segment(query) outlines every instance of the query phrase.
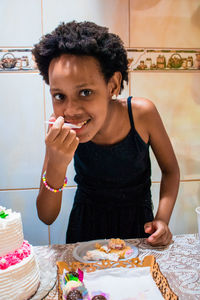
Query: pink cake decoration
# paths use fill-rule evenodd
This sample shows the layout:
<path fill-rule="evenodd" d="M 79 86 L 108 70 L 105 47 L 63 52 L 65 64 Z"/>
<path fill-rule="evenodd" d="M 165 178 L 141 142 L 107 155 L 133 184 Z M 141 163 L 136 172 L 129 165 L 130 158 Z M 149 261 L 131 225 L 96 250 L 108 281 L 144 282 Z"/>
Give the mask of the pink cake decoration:
<path fill-rule="evenodd" d="M 31 247 L 29 243 L 26 241 L 24 241 L 21 247 L 13 252 L 11 253 L 9 253 L 4 256 L 0 257 L 0 270 L 4 270 L 11 266 L 21 262 L 24 258 L 26 258 L 30 255 L 31 251 Z"/>

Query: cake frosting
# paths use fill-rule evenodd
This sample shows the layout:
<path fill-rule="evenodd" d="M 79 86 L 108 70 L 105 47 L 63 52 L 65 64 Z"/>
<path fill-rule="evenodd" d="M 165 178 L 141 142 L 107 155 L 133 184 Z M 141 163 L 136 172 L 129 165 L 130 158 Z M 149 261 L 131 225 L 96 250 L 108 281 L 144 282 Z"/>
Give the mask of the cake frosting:
<path fill-rule="evenodd" d="M 22 300 L 29 299 L 36 292 L 39 285 L 40 278 L 39 273 L 39 267 L 36 259 L 34 253 L 32 246 L 28 242 L 24 240 L 23 230 L 21 218 L 21 214 L 13 211 L 4 207 L 0 206 L 0 300 L 15 299 Z"/>
<path fill-rule="evenodd" d="M 24 239 L 23 234 L 21 217 L 20 213 L 14 212 L 13 213 L 11 209 L 4 209 L 6 208 L 0 206 L 0 211 L 3 217 L 0 217 L 0 257 L 4 256 L 5 255 L 10 252 L 14 251 L 19 248 L 20 248 L 22 244 Z"/>

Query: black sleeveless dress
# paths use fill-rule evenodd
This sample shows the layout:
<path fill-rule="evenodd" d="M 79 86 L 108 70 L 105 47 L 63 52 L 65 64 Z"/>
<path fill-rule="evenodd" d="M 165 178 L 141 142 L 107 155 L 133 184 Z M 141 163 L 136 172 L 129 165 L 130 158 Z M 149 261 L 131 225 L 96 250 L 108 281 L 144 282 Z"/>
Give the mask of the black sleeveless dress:
<path fill-rule="evenodd" d="M 75 153 L 74 162 L 76 173 L 75 180 L 77 183 L 77 189 L 72 210 L 70 215 L 68 228 L 66 238 L 66 243 L 74 243 L 80 241 L 86 241 L 96 239 L 123 238 L 135 238 L 148 236 L 144 231 L 144 224 L 153 220 L 152 204 L 151 199 L 151 167 L 149 153 L 149 143 L 145 143 L 135 129 L 134 124 L 131 105 L 131 96 L 127 100 L 131 129 L 127 136 L 121 141 L 113 145 L 106 146 L 98 145 L 90 141 L 79 145 Z"/>

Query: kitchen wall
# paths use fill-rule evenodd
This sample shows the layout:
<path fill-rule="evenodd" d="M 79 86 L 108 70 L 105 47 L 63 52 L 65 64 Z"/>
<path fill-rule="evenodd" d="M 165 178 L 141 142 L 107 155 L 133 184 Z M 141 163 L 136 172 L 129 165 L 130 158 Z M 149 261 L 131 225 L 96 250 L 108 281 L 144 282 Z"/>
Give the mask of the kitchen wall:
<path fill-rule="evenodd" d="M 200 48 L 199 36 L 200 32 L 200 4 L 199 0 L 109 0 L 76 0 L 72 2 L 68 0 L 17 0 L 0 0 L 0 59 L 10 51 L 16 55 L 30 55 L 30 50 L 43 34 L 49 32 L 62 21 L 70 21 L 74 19 L 79 21 L 88 20 L 109 27 L 111 31 L 120 35 L 130 53 L 132 48 L 178 48 L 187 49 Z M 51 243 L 63 243 L 65 239 L 65 233 L 76 187 L 73 179 L 74 175 L 73 161 L 67 173 L 69 182 L 63 193 L 63 200 L 61 213 L 53 225 L 47 226 L 38 219 L 36 209 L 36 201 L 45 149 L 44 142 L 46 129 L 44 122 L 52 112 L 51 101 L 49 94 L 49 87 L 44 84 L 30 57 L 30 64 L 15 70 L 0 69 L 0 97 L 1 111 L 0 126 L 1 130 L 0 151 L 0 204 L 21 212 L 23 221 L 25 238 L 29 240 L 33 245 L 39 245 Z M 200 204 L 200 133 L 199 129 L 200 109 L 200 91 L 199 86 L 200 72 L 196 70 L 167 70 L 137 71 L 131 70 L 130 75 L 130 83 L 121 96 L 126 96 L 130 93 L 134 96 L 141 96 L 149 98 L 156 104 L 172 141 L 181 169 L 181 180 L 180 190 L 176 206 L 171 221 L 170 226 L 174 234 L 196 232 L 197 228 L 194 208 Z M 153 200 L 156 208 L 158 202 L 160 174 L 159 169 L 152 154 L 153 169 L 152 174 L 153 183 L 152 188 Z"/>

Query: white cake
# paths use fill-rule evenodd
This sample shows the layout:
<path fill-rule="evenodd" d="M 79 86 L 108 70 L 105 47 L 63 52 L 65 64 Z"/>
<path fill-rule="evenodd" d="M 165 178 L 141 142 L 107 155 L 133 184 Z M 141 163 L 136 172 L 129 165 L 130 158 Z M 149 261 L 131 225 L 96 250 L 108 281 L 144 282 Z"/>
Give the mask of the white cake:
<path fill-rule="evenodd" d="M 29 299 L 33 295 L 34 295 L 38 288 L 40 280 L 39 271 L 39 267 L 34 254 L 32 246 L 26 241 L 24 241 L 23 231 L 21 217 L 21 213 L 14 212 L 10 209 L 0 206 L 0 299 L 3 300 L 13 299 L 22 300 Z"/>

